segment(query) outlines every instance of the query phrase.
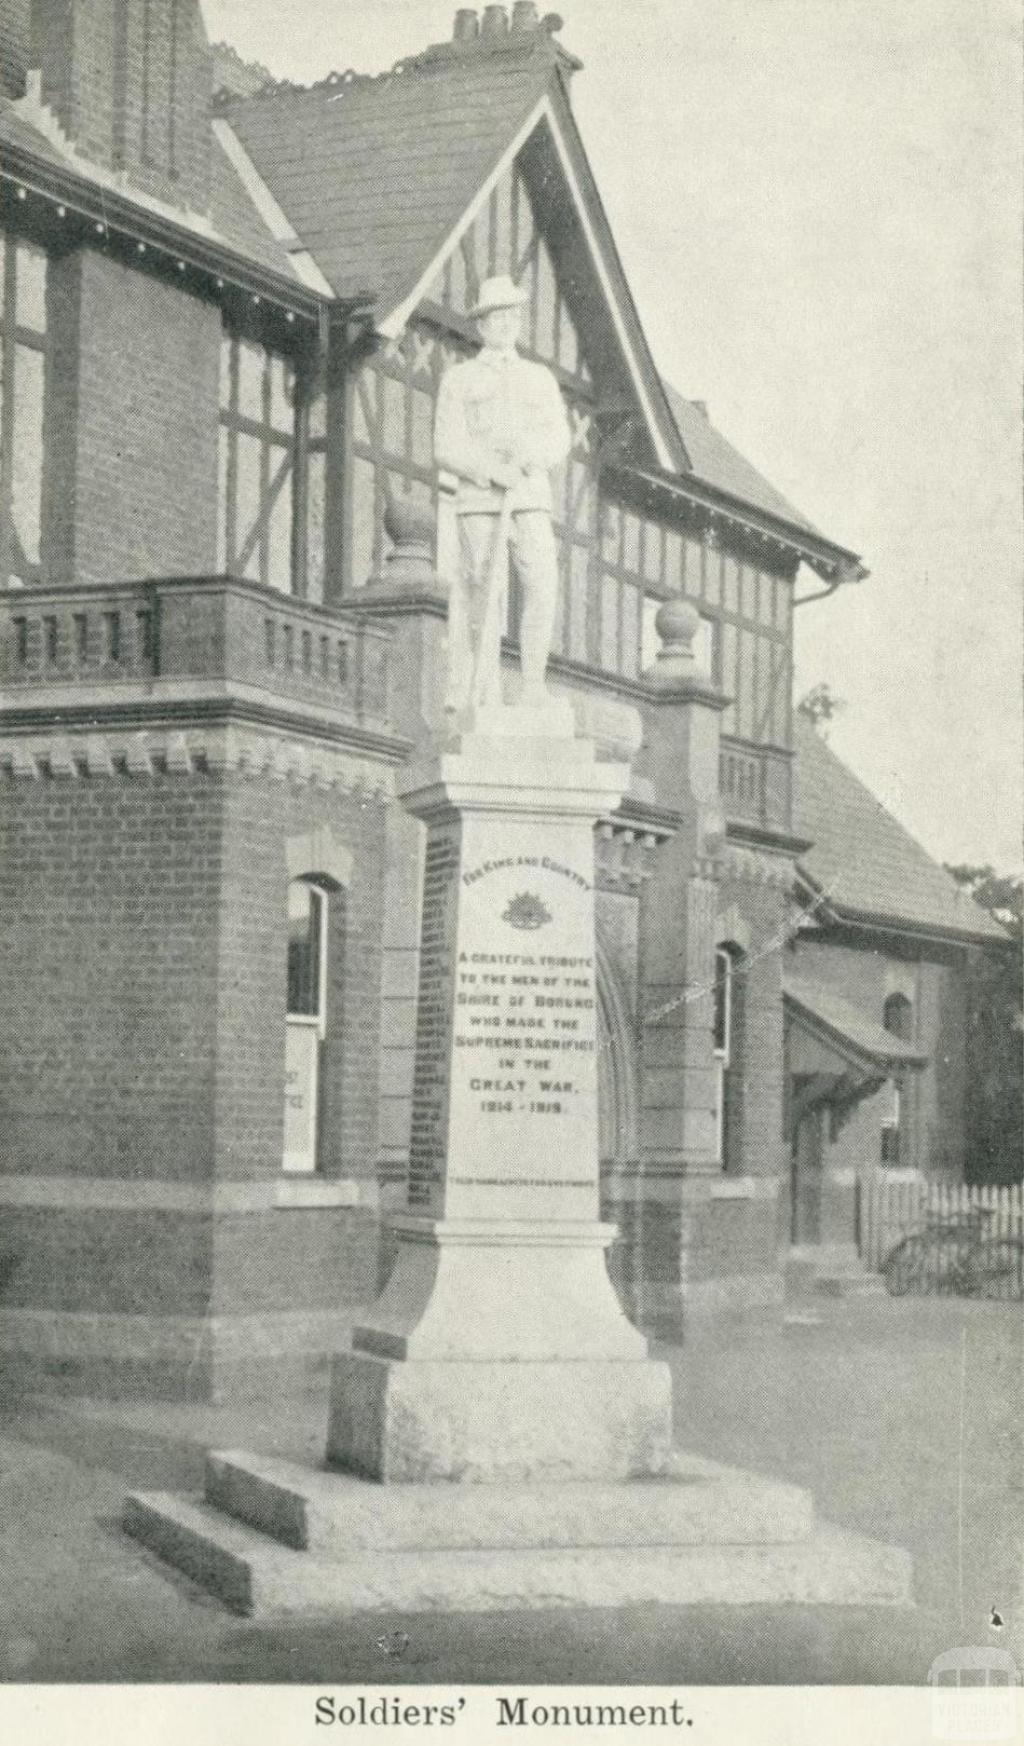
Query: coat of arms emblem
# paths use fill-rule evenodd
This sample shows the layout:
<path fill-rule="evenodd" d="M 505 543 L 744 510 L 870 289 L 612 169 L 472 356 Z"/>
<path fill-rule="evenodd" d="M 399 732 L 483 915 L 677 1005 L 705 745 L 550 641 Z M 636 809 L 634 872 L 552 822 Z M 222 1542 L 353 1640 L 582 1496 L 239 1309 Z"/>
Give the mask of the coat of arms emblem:
<path fill-rule="evenodd" d="M 536 894 L 520 893 L 510 901 L 501 919 L 516 928 L 524 930 L 534 930 L 553 920 L 551 913 Z"/>

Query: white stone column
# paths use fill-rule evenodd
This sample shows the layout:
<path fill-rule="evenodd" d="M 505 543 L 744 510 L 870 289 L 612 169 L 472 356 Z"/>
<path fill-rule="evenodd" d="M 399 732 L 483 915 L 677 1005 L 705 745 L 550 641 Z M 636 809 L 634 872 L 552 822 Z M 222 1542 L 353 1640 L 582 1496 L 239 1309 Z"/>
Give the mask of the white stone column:
<path fill-rule="evenodd" d="M 669 1455 L 671 1404 L 667 1366 L 649 1360 L 645 1341 L 622 1313 L 604 1261 L 615 1228 L 599 1220 L 593 825 L 619 801 L 628 767 L 596 760 L 592 743 L 574 738 L 570 707 L 553 702 L 547 709 L 479 709 L 458 748 L 411 776 L 402 797 L 407 810 L 427 825 L 408 1212 L 395 1221 L 400 1250 L 388 1287 L 335 1365 L 328 1453 L 335 1462 L 380 1479 L 619 1478 L 660 1471 Z"/>

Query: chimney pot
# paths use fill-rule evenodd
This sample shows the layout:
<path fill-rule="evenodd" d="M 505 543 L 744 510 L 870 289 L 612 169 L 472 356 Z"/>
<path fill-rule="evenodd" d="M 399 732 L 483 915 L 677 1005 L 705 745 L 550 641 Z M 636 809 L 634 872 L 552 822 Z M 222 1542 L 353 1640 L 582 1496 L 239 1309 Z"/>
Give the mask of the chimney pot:
<path fill-rule="evenodd" d="M 508 33 L 508 15 L 504 5 L 494 4 L 485 6 L 483 14 L 481 30 L 482 36 L 490 40 L 495 40 L 505 37 Z"/>
<path fill-rule="evenodd" d="M 537 6 L 534 0 L 515 0 L 512 13 L 511 24 L 511 31 L 515 34 L 524 34 L 535 31 L 538 27 L 539 21 Z"/>
<path fill-rule="evenodd" d="M 476 40 L 479 34 L 479 19 L 475 8 L 461 8 L 456 11 L 454 23 L 453 40 L 457 42 L 470 42 Z"/>

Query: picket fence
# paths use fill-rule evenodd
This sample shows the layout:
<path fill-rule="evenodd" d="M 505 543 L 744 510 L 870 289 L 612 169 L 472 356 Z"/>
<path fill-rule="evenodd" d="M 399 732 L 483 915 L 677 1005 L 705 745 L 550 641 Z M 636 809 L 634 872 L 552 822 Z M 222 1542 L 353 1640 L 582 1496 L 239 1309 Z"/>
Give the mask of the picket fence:
<path fill-rule="evenodd" d="M 963 1269 L 950 1264 L 963 1256 L 968 1238 L 952 1234 L 945 1238 L 935 1232 L 936 1226 L 948 1226 L 951 1232 L 969 1230 L 971 1225 L 959 1224 L 974 1215 L 981 1241 L 994 1244 L 1009 1238 L 1024 1243 L 1024 1184 L 1000 1185 L 955 1184 L 940 1182 L 887 1180 L 882 1176 L 862 1181 L 858 1192 L 858 1232 L 861 1257 L 870 1271 L 880 1269 L 902 1238 L 931 1228 L 935 1237 L 929 1247 L 934 1262 L 920 1288 L 939 1292 L 957 1288 L 951 1283 Z M 1002 1298 L 1019 1297 L 1021 1288 L 1019 1272 L 1016 1279 L 1011 1275 L 986 1294 Z"/>

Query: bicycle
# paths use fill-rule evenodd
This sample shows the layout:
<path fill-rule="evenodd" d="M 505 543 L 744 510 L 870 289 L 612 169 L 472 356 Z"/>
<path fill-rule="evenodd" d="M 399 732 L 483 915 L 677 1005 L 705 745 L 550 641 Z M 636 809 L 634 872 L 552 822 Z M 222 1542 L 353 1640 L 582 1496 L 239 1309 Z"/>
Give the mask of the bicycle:
<path fill-rule="evenodd" d="M 1017 1300 L 1024 1298 L 1024 1240 L 1013 1235 L 991 1235 L 986 1226 L 993 1215 L 991 1208 L 975 1208 L 965 1213 L 938 1216 L 928 1220 L 921 1229 L 905 1236 L 888 1252 L 881 1269 L 889 1294 L 897 1296 L 920 1293 Z"/>

